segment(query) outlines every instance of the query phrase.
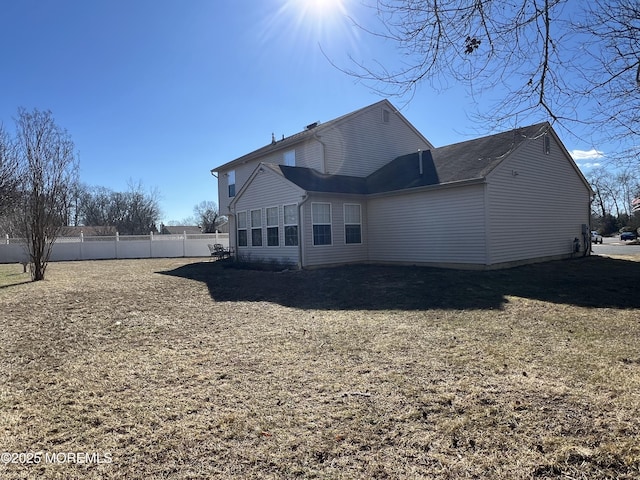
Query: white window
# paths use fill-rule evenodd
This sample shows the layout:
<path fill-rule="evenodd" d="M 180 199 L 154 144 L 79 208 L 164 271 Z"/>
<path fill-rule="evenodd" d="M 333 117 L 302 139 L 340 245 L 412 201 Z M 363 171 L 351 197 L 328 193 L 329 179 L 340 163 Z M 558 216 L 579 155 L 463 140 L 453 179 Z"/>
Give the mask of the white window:
<path fill-rule="evenodd" d="M 256 210 L 251 210 L 251 246 L 262 246 L 262 209 Z"/>
<path fill-rule="evenodd" d="M 344 214 L 345 236 L 345 243 L 350 244 L 362 244 L 361 204 L 344 204 Z"/>
<path fill-rule="evenodd" d="M 312 203 L 313 242 L 314 245 L 332 245 L 331 226 L 331 203 Z"/>
<path fill-rule="evenodd" d="M 237 213 L 237 239 L 239 248 L 242 246 L 247 247 L 247 212 L 243 211 Z"/>
<path fill-rule="evenodd" d="M 230 170 L 227 175 L 228 191 L 228 196 L 230 197 L 234 197 L 236 192 L 235 170 Z"/>
<path fill-rule="evenodd" d="M 298 246 L 298 206 L 294 204 L 295 205 L 284 205 L 284 226 L 285 242 L 285 246 Z"/>
<path fill-rule="evenodd" d="M 267 246 L 279 246 L 279 209 L 276 205 L 276 207 L 270 207 L 266 209 L 267 235 Z"/>
<path fill-rule="evenodd" d="M 295 150 L 290 150 L 285 152 L 283 156 L 284 158 L 284 165 L 287 166 L 294 166 L 296 165 L 295 156 Z"/>

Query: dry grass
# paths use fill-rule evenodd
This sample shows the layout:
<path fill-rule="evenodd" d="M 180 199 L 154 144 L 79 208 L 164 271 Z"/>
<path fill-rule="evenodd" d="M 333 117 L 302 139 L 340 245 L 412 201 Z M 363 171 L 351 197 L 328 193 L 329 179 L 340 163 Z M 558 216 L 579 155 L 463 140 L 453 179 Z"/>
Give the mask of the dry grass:
<path fill-rule="evenodd" d="M 224 263 L 184 259 L 51 263 L 46 282 L 21 283 L 21 265 L 0 266 L 0 305 L 3 333 L 0 349 L 0 449 L 7 452 L 96 452 L 111 457 L 111 463 L 78 463 L 0 464 L 0 478 L 398 478 L 619 478 L 640 477 L 640 327 L 639 264 L 629 260 L 592 258 L 492 272 L 459 272 L 420 268 L 358 266 L 315 271 L 259 272 L 223 268 Z"/>

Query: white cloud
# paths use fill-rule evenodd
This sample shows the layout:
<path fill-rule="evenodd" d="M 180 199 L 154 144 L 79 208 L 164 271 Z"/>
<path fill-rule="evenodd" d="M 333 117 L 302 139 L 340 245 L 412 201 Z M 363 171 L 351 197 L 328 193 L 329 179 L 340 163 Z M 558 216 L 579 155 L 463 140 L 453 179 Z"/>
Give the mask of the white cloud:
<path fill-rule="evenodd" d="M 604 152 L 593 149 L 587 151 L 574 149 L 570 153 L 574 160 L 578 161 L 581 160 L 595 160 L 604 157 Z M 595 164 L 589 164 L 592 166 L 596 166 L 600 164 L 593 163 Z M 582 164 L 586 166 L 588 164 Z"/>
<path fill-rule="evenodd" d="M 577 165 L 582 169 L 588 169 L 600 167 L 603 164 L 596 162 L 577 162 Z"/>

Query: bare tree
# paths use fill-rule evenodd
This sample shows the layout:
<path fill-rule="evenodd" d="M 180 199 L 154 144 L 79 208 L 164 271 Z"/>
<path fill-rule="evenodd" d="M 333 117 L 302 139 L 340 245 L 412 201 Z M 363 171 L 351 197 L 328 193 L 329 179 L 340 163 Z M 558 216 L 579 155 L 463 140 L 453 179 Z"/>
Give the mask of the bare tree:
<path fill-rule="evenodd" d="M 53 243 L 65 222 L 74 189 L 78 179 L 78 162 L 74 150 L 74 145 L 68 133 L 56 124 L 51 112 L 35 110 L 30 112 L 20 108 L 16 122 L 16 153 L 19 165 L 21 179 L 19 205 L 23 235 L 27 240 L 27 246 L 32 268 L 32 279 L 36 281 L 44 279 Z"/>
<path fill-rule="evenodd" d="M 161 215 L 159 203 L 159 194 L 154 191 L 146 192 L 141 183 L 130 182 L 128 192 L 116 192 L 104 187 L 96 187 L 87 190 L 81 200 L 80 211 L 80 223 L 89 226 L 114 226 L 120 234 L 145 235 L 152 231 L 156 231 L 156 227 Z"/>
<path fill-rule="evenodd" d="M 579 23 L 578 28 L 589 33 L 588 42 L 583 49 L 594 60 L 593 67 L 584 72 L 591 81 L 587 82 L 590 87 L 586 94 L 597 100 L 594 113 L 599 124 L 604 125 L 611 125 L 616 128 L 608 129 L 615 137 L 639 136 L 640 132 L 640 3 L 636 0 L 597 0 L 587 3 L 585 19 Z"/>
<path fill-rule="evenodd" d="M 425 83 L 438 90 L 448 88 L 452 83 L 466 86 L 471 94 L 487 93 L 497 98 L 496 103 L 480 114 L 488 128 L 515 121 L 524 114 L 570 126 L 575 122 L 596 123 L 610 135 L 612 131 L 623 135 L 637 132 L 640 95 L 640 46 L 638 33 L 640 16 L 637 0 L 596 0 L 590 3 L 573 0 L 378 0 L 376 12 L 381 24 L 362 30 L 397 47 L 401 67 L 395 69 L 375 61 L 353 60 L 354 67 L 342 70 L 362 80 L 380 93 L 402 96 L 412 95 L 418 86 Z M 588 101 L 595 101 L 597 112 L 587 109 Z"/>
<path fill-rule="evenodd" d="M 616 178 L 608 168 L 600 167 L 591 171 L 587 177 L 595 193 L 594 200 L 592 204 L 592 209 L 594 214 L 603 218 L 608 215 L 612 215 L 619 217 L 622 212 L 621 207 L 621 193 L 620 186 Z"/>
<path fill-rule="evenodd" d="M 13 206 L 18 198 L 19 186 L 18 161 L 15 150 L 15 143 L 0 123 L 0 217 L 6 215 Z"/>
<path fill-rule="evenodd" d="M 198 223 L 202 229 L 202 233 L 215 233 L 217 227 L 220 219 L 218 207 L 216 203 L 212 201 L 203 201 L 195 206 L 193 211 Z"/>

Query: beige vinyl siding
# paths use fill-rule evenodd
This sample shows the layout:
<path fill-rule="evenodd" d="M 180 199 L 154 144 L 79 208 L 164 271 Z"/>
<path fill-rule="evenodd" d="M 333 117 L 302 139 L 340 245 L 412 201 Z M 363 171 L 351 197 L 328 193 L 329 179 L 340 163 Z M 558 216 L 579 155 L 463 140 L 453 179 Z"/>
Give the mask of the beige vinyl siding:
<path fill-rule="evenodd" d="M 218 172 L 218 184 L 219 202 L 220 214 L 225 215 L 229 214 L 229 206 L 234 197 L 228 197 L 228 171 L 235 170 L 235 193 L 237 195 L 252 173 L 257 166 L 259 162 L 252 162 L 245 164 L 237 165 L 233 168 Z"/>
<path fill-rule="evenodd" d="M 346 196 L 342 197 L 334 196 L 312 195 L 303 205 L 303 227 L 302 231 L 304 245 L 303 250 L 304 260 L 303 264 L 305 267 L 366 262 L 368 258 L 367 246 L 368 242 L 367 230 L 367 211 L 366 202 L 363 197 Z M 331 207 L 331 223 L 332 245 L 313 245 L 312 203 L 329 203 Z M 362 235 L 362 244 L 347 244 L 345 240 L 344 215 L 344 203 L 361 205 Z"/>
<path fill-rule="evenodd" d="M 488 219 L 490 238 L 490 258 L 492 264 L 566 255 L 571 253 L 572 242 L 575 237 L 582 239 L 581 224 L 589 224 L 589 210 L 590 192 L 577 172 L 572 160 L 568 159 L 551 135 L 551 150 L 549 155 L 544 153 L 544 136 L 524 144 L 488 176 Z"/>
<path fill-rule="evenodd" d="M 296 153 L 296 166 L 303 167 L 312 168 L 319 171 L 323 171 L 322 146 L 318 141 L 310 140 L 301 144 L 300 144 L 295 147 Z"/>
<path fill-rule="evenodd" d="M 484 199 L 484 184 L 479 184 L 452 188 L 430 190 L 401 195 L 370 198 L 368 204 L 369 261 L 374 262 L 394 262 L 418 264 L 449 265 L 484 265 L 486 261 Z"/>
<path fill-rule="evenodd" d="M 383 122 L 383 107 L 377 105 L 363 111 L 359 115 L 320 133 L 320 139 L 325 146 L 327 173 L 364 177 L 401 155 L 428 148 L 428 144 L 401 118 L 388 108 L 390 112 L 388 124 Z"/>
<path fill-rule="evenodd" d="M 295 151 L 295 166 L 302 167 L 313 168 L 321 171 L 322 165 L 322 145 L 314 140 L 308 140 L 304 142 L 286 147 L 269 154 L 261 157 L 247 164 L 252 166 L 250 173 L 260 162 L 265 163 L 270 163 L 278 165 L 285 165 L 284 156 L 286 152 Z"/>
<path fill-rule="evenodd" d="M 262 246 L 251 246 L 251 234 L 249 226 L 248 233 L 248 247 L 238 247 L 238 255 L 255 259 L 277 259 L 284 262 L 297 264 L 299 257 L 299 246 L 284 246 L 284 228 L 283 205 L 288 204 L 298 204 L 301 200 L 303 193 L 300 189 L 266 167 L 263 172 L 258 172 L 242 195 L 237 200 L 235 206 L 235 212 L 246 211 L 249 219 L 251 210 L 261 209 L 262 215 Z M 266 207 L 278 207 L 279 246 L 267 246 L 267 222 Z M 236 229 L 235 221 L 232 228 Z"/>
<path fill-rule="evenodd" d="M 218 172 L 218 183 L 219 199 L 218 201 L 222 215 L 230 214 L 228 207 L 233 198 L 228 197 L 228 177 L 226 174 L 231 170 L 235 170 L 236 184 L 235 190 L 237 195 L 259 163 L 271 163 L 279 165 L 284 164 L 284 153 L 293 150 L 295 151 L 295 156 L 296 166 L 303 167 L 313 168 L 319 171 L 323 170 L 323 148 L 321 144 L 314 140 L 310 140 L 303 143 L 286 148 L 243 164 L 236 165 L 234 168 Z"/>

